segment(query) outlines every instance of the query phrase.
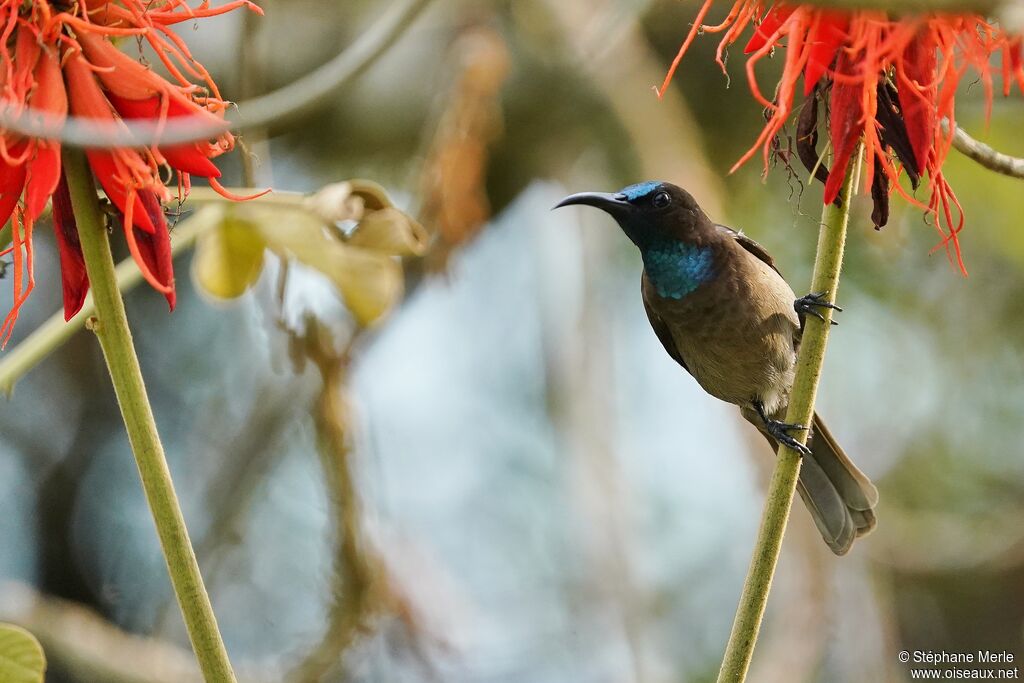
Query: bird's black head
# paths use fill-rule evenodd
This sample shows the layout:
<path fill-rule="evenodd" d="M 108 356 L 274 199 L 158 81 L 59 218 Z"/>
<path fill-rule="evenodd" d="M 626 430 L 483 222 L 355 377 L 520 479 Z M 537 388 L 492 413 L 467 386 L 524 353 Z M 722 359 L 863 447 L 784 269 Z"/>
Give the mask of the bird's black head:
<path fill-rule="evenodd" d="M 693 197 L 683 189 L 670 183 L 657 181 L 648 181 L 629 186 L 616 193 L 587 192 L 570 195 L 558 203 L 554 208 L 572 205 L 585 205 L 599 208 L 613 217 L 628 237 L 642 250 L 646 249 L 655 244 L 674 239 L 688 241 L 699 238 L 699 229 L 710 222 Z"/>

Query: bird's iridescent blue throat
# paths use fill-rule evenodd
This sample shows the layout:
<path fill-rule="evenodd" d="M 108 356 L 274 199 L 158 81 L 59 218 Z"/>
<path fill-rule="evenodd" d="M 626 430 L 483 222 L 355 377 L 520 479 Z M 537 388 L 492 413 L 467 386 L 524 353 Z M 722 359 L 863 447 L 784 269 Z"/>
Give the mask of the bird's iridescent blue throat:
<path fill-rule="evenodd" d="M 657 239 L 640 247 L 647 275 L 657 292 L 661 297 L 679 300 L 691 293 L 714 276 L 714 261 L 712 248 L 708 246 L 698 246 L 676 239 Z"/>

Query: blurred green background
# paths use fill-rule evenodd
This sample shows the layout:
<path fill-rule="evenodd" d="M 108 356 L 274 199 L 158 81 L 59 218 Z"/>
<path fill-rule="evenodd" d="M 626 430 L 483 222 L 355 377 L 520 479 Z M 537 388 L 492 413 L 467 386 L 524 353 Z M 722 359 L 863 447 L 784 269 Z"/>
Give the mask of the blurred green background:
<path fill-rule="evenodd" d="M 665 354 L 647 324 L 639 296 L 640 259 L 627 239 L 604 216 L 548 209 L 563 195 L 659 177 L 689 188 L 714 219 L 743 230 L 768 248 L 798 293 L 809 283 L 822 190 L 776 167 L 763 182 L 758 160 L 727 176 L 764 124 L 734 49 L 731 86 L 713 62 L 715 38 L 697 38 L 663 101 L 653 94 L 696 12 L 694 3 L 663 0 L 435 0 L 379 62 L 326 106 L 291 124 L 242 136 L 258 158 L 252 184 L 308 192 L 349 177 L 375 179 L 440 239 L 427 257 L 406 262 L 406 297 L 374 329 L 360 330 L 319 273 L 272 263 L 251 293 L 225 306 L 198 295 L 188 277 L 191 252 L 178 258 L 179 308 L 169 316 L 159 295 L 142 287 L 128 295 L 128 310 L 155 411 L 209 590 L 239 677 L 250 681 L 661 682 L 714 680 L 746 568 L 772 459 L 762 440 L 731 407 L 711 399 Z M 897 652 L 1004 650 L 1024 657 L 1024 240 L 1021 181 L 994 175 L 953 152 L 945 172 L 968 214 L 962 241 L 969 278 L 949 264 L 921 213 L 894 196 L 891 224 L 875 232 L 863 197 L 855 207 L 839 302 L 846 310 L 831 339 L 818 405 L 847 450 L 882 491 L 878 530 L 842 559 L 831 555 L 797 505 L 750 680 L 854 682 L 909 680 Z M 24 624 L 44 640 L 53 681 L 195 681 L 192 660 L 98 346 L 81 332 L 19 383 L 10 401 L 0 402 L 0 619 Z M 238 100 L 289 83 L 329 59 L 358 37 L 390 3 L 263 0 L 264 19 L 233 14 L 180 30 L 229 96 Z M 981 88 L 967 77 L 958 101 L 961 126 L 1000 150 L 1021 156 L 1022 95 L 998 99 L 986 123 Z M 22 313 L 11 349 L 60 306 L 60 283 L 53 239 L 41 229 L 36 291 Z M 221 165 L 231 183 L 243 184 L 238 154 Z M 765 60 L 761 73 L 766 85 L 779 65 Z"/>

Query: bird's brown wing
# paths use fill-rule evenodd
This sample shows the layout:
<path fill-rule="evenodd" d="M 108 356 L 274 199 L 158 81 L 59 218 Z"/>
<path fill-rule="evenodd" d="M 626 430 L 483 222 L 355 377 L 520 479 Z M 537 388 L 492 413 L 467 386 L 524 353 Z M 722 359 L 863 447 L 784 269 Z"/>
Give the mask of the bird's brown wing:
<path fill-rule="evenodd" d="M 648 300 L 646 277 L 642 283 L 643 302 L 650 324 L 656 335 L 669 355 L 688 372 L 690 371 L 676 347 L 674 340 L 668 327 L 664 320 L 655 312 Z"/>
<path fill-rule="evenodd" d="M 782 276 L 779 270 L 769 253 L 758 243 L 745 235 L 726 226 L 718 225 L 716 227 L 726 233 L 734 239 L 747 251 L 766 264 Z"/>
<path fill-rule="evenodd" d="M 730 236 L 747 251 L 770 267 L 782 278 L 782 275 L 769 253 L 758 243 L 745 235 L 726 226 L 716 225 L 718 229 L 726 233 Z M 803 329 L 805 320 L 804 314 L 798 313 L 800 326 L 794 339 L 794 348 L 798 348 L 799 344 L 799 339 Z"/>

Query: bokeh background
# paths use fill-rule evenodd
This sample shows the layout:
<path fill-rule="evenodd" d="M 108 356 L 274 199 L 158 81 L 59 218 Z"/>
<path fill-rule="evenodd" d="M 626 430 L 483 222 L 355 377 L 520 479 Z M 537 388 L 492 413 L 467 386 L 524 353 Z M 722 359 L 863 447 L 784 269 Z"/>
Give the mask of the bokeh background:
<path fill-rule="evenodd" d="M 660 178 L 688 187 L 714 219 L 741 229 L 767 247 L 798 292 L 809 282 L 822 190 L 779 166 L 763 180 L 757 162 L 726 174 L 764 123 L 734 55 L 731 85 L 712 62 L 715 39 L 697 39 L 665 99 L 653 95 L 695 12 L 693 3 L 664 0 L 434 0 L 372 68 L 302 118 L 243 136 L 257 160 L 245 179 L 238 154 L 223 161 L 230 182 L 306 192 L 349 178 L 375 179 L 437 238 L 426 256 L 405 261 L 405 295 L 385 320 L 361 330 L 321 273 L 271 262 L 252 291 L 228 305 L 199 295 L 189 279 L 190 251 L 178 257 L 179 307 L 169 316 L 159 294 L 140 287 L 126 297 L 145 376 L 199 558 L 233 661 L 246 681 L 416 681 L 569 683 L 711 681 L 717 670 L 753 542 L 771 459 L 763 441 L 730 407 L 710 398 L 665 354 L 647 324 L 639 296 L 640 258 L 610 220 L 596 212 L 548 210 L 564 194 Z M 907 681 L 899 650 L 1005 650 L 1024 657 L 1024 240 L 1021 181 L 994 175 L 953 152 L 946 171 L 969 216 L 962 240 L 969 278 L 952 267 L 920 213 L 895 198 L 891 223 L 875 232 L 864 200 L 856 204 L 839 300 L 846 310 L 831 339 L 818 405 L 840 440 L 882 491 L 878 530 L 842 559 L 830 555 L 800 505 L 795 508 L 751 681 Z M 189 681 L 197 678 L 97 343 L 82 331 L 19 382 L 0 410 L 0 619 L 24 624 L 42 638 L 55 683 Z M 264 19 L 234 14 L 180 30 L 229 95 L 238 100 L 288 84 L 331 58 L 372 27 L 391 2 L 262 0 Z M 986 122 L 981 86 L 966 79 L 960 101 L 960 125 L 1000 150 L 1021 155 L 1022 97 L 999 99 Z M 41 229 L 36 292 L 22 313 L 11 349 L 60 307 L 60 288 L 53 240 Z M 765 84 L 778 65 L 765 61 Z"/>

